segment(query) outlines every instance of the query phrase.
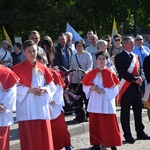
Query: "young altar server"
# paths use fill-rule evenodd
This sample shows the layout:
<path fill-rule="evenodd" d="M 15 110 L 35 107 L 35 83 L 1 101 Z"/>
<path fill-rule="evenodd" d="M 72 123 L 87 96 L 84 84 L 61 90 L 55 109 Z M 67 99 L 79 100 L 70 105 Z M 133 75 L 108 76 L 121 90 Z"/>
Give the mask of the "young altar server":
<path fill-rule="evenodd" d="M 61 150 L 64 146 L 66 150 L 71 150 L 71 142 L 70 133 L 68 132 L 67 125 L 65 121 L 64 115 L 64 111 L 62 106 L 64 106 L 63 89 L 65 86 L 65 84 L 60 75 L 60 74 L 55 71 L 51 69 L 49 69 L 53 75 L 55 86 L 56 84 L 56 91 L 54 95 L 53 96 L 53 101 L 50 102 L 49 109 L 50 107 L 51 121 L 52 133 L 54 146 L 54 150 Z M 37 56 L 37 61 L 46 65 L 46 57 L 42 53 L 38 53 Z"/>
<path fill-rule="evenodd" d="M 54 94 L 56 90 L 56 87 L 53 81 L 52 75 L 48 69 L 42 64 L 36 61 L 37 53 L 37 45 L 32 40 L 28 40 L 24 42 L 23 47 L 23 52 L 26 57 L 25 61 L 13 67 L 14 72 L 19 76 L 20 80 L 19 85 L 17 88 L 17 118 L 19 125 L 19 134 L 20 138 L 21 150 L 52 150 L 54 149 L 53 144 L 51 128 L 50 119 L 49 103 L 51 102 Z"/>
<path fill-rule="evenodd" d="M 100 144 L 104 147 L 111 147 L 112 150 L 117 150 L 116 146 L 121 146 L 122 144 L 122 140 L 120 131 L 116 115 L 115 100 L 115 98 L 118 92 L 118 87 L 119 81 L 115 74 L 108 68 L 106 66 L 108 55 L 104 52 L 98 52 L 96 55 L 97 68 L 94 69 L 85 76 L 82 80 L 83 85 L 83 89 L 85 93 L 87 98 L 89 98 L 89 102 L 88 105 L 87 110 L 89 113 L 89 119 L 90 139 L 90 143 L 94 146 L 90 149 L 93 150 L 100 149 Z"/>
<path fill-rule="evenodd" d="M 12 112 L 16 110 L 16 104 L 17 86 L 17 82 L 19 78 L 17 77 L 15 73 L 11 71 L 8 67 L 3 67 L 5 66 L 0 65 L 0 149 L 3 150 L 9 150 L 9 136 L 10 124 L 11 126 L 14 122 L 13 120 L 13 116 Z"/>

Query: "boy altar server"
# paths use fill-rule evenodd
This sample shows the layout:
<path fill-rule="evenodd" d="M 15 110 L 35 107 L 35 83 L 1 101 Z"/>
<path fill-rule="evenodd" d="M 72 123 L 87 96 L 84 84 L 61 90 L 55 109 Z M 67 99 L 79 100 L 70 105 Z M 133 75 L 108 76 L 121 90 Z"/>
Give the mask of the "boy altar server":
<path fill-rule="evenodd" d="M 9 134 L 10 124 L 11 126 L 14 122 L 13 121 L 13 117 L 12 112 L 15 111 L 16 107 L 16 102 L 17 88 L 16 84 L 19 78 L 18 78 L 14 72 L 13 72 L 8 68 L 1 65 L 0 66 L 0 149 L 3 150 L 9 150 Z"/>
<path fill-rule="evenodd" d="M 94 146 L 90 149 L 93 150 L 100 149 L 100 144 L 104 147 L 111 147 L 112 150 L 117 150 L 116 146 L 120 146 L 122 144 L 122 140 L 120 131 L 116 115 L 115 100 L 115 98 L 118 92 L 118 87 L 119 81 L 115 74 L 109 69 L 106 66 L 107 61 L 108 59 L 108 55 L 104 52 L 98 52 L 96 55 L 96 61 L 98 66 L 86 75 L 82 80 L 83 85 L 83 89 L 85 93 L 87 98 L 89 98 L 89 102 L 88 105 L 87 110 L 89 113 L 89 119 L 90 139 L 90 143 Z"/>
<path fill-rule="evenodd" d="M 68 127 L 65 121 L 64 115 L 64 111 L 62 106 L 64 106 L 63 92 L 64 92 L 63 88 L 65 87 L 65 84 L 60 75 L 60 74 L 53 70 L 49 68 L 49 69 L 53 75 L 55 86 L 56 84 L 56 91 L 54 95 L 53 96 L 53 101 L 51 101 L 49 105 L 51 117 L 51 121 L 52 133 L 53 138 L 54 150 L 61 150 L 64 146 L 66 150 L 70 150 L 72 149 L 71 144 L 70 134 L 67 129 Z M 38 53 L 37 57 L 37 61 L 46 65 L 46 57 L 42 53 Z"/>
<path fill-rule="evenodd" d="M 19 133 L 21 146 L 21 150 L 53 150 L 53 143 L 51 130 L 50 119 L 49 103 L 52 101 L 53 94 L 55 93 L 56 87 L 53 82 L 52 74 L 48 70 L 45 66 L 41 64 L 36 61 L 37 53 L 37 45 L 31 40 L 27 40 L 23 45 L 24 55 L 26 56 L 26 60 L 23 62 L 13 67 L 14 72 L 19 76 L 20 80 L 20 84 L 17 89 L 17 118 L 19 125 Z"/>

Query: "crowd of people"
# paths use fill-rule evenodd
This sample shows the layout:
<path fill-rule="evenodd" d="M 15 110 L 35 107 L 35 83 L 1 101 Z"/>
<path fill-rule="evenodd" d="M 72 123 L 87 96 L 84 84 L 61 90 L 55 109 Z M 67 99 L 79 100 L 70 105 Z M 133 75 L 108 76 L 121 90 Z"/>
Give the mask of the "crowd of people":
<path fill-rule="evenodd" d="M 142 107 L 147 108 L 148 116 L 150 121 L 150 72 L 149 67 L 150 61 L 149 36 L 146 36 L 145 43 L 142 36 L 138 35 L 134 38 L 130 36 L 123 37 L 119 34 L 114 35 L 113 41 L 109 35 L 100 40 L 92 30 L 88 30 L 85 41 L 79 40 L 74 43 L 72 41 L 73 36 L 71 32 L 61 33 L 58 36 L 58 43 L 54 44 L 50 36 L 45 35 L 42 39 L 38 31 L 34 30 L 29 33 L 28 39 L 21 46 L 21 43 L 14 43 L 13 50 L 9 50 L 11 46 L 6 39 L 1 42 L 0 55 L 0 144 L 3 150 L 9 150 L 9 131 L 10 127 L 13 123 L 13 111 L 16 111 L 17 119 L 19 126 L 19 133 L 21 150 L 61 150 L 64 146 L 66 150 L 72 150 L 71 140 L 64 117 L 64 109 L 65 105 L 71 106 L 73 103 L 72 99 L 78 102 L 79 106 L 86 110 L 86 117 L 84 121 L 89 121 L 89 129 L 91 150 L 99 150 L 101 145 L 104 147 L 111 147 L 112 150 L 117 150 L 117 146 L 122 146 L 122 137 L 116 115 L 116 105 L 121 105 L 121 111 L 120 118 L 124 137 L 126 142 L 132 144 L 136 141 L 131 133 L 130 124 L 130 114 L 131 106 L 134 113 L 135 128 L 137 135 L 137 140 L 142 139 L 150 139 L 150 137 L 144 131 L 144 126 L 142 122 Z M 69 70 L 79 70 L 83 71 L 73 71 L 69 77 L 69 86 L 67 86 L 68 82 L 64 77 Z M 75 93 L 75 91 L 78 85 L 78 89 Z M 79 121 L 76 117 L 74 120 Z"/>

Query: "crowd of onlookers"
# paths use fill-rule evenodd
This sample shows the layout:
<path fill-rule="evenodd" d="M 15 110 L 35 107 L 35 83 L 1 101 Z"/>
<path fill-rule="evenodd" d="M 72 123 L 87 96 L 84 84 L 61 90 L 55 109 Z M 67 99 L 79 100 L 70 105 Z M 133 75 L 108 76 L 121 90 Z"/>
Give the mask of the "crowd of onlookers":
<path fill-rule="evenodd" d="M 31 97 L 30 95 L 22 95 L 22 92 L 27 93 L 31 93 L 35 95 L 42 95 L 50 92 L 53 97 L 50 102 L 50 110 L 53 120 L 51 124 L 54 141 L 54 147 L 57 147 L 57 138 L 59 138 L 62 143 L 61 148 L 64 146 L 67 150 L 71 150 L 70 136 L 65 125 L 62 107 L 64 104 L 63 99 L 65 99 L 65 105 L 71 106 L 74 102 L 78 102 L 78 106 L 85 108 L 85 110 L 89 110 L 86 114 L 85 121 L 90 121 L 90 132 L 98 139 L 100 139 L 97 127 L 93 130 L 93 121 L 99 121 L 105 123 L 116 123 L 115 112 L 115 104 L 119 103 L 121 106 L 121 122 L 126 142 L 130 143 L 134 143 L 135 141 L 131 134 L 130 127 L 130 107 L 132 106 L 135 118 L 135 126 L 137 134 L 137 139 L 150 139 L 150 138 L 144 131 L 144 126 L 142 123 L 141 109 L 142 111 L 142 98 L 145 100 L 144 105 L 148 110 L 148 116 L 150 120 L 150 109 L 149 98 L 150 92 L 149 88 L 150 78 L 150 71 L 149 67 L 150 59 L 150 35 L 146 35 L 144 40 L 143 36 L 138 35 L 134 38 L 131 36 L 123 37 L 119 34 L 114 35 L 113 39 L 108 35 L 100 39 L 92 30 L 88 30 L 86 36 L 86 40 L 79 40 L 74 43 L 72 42 L 73 36 L 71 32 L 61 33 L 58 36 L 57 43 L 54 43 L 50 36 L 45 36 L 41 38 L 39 31 L 34 30 L 29 33 L 28 40 L 23 43 L 14 43 L 13 46 L 9 44 L 7 40 L 2 40 L 0 51 L 0 64 L 13 70 L 20 79 L 20 88 L 18 92 L 20 94 L 19 99 L 21 99 L 18 104 L 22 116 L 21 104 L 23 96 L 28 101 Z M 108 144 L 109 142 L 104 140 L 104 143 L 91 138 L 92 150 L 99 149 L 99 144 L 106 146 L 110 146 L 112 150 L 117 150 L 116 146 L 120 146 L 120 143 L 116 144 Z M 60 123 L 64 124 L 64 131 L 62 135 L 66 138 L 68 138 L 67 145 L 63 145 L 62 138 L 57 135 L 62 133 L 57 133 L 55 127 Z M 22 123 L 22 118 L 20 118 L 19 122 L 22 141 L 25 136 L 25 132 L 23 132 L 24 126 L 33 125 L 35 124 L 28 122 Z M 104 102 L 100 104 L 102 107 L 98 110 L 99 102 L 97 106 L 92 102 L 95 98 L 99 98 L 99 94 L 104 94 Z M 113 131 L 115 137 L 120 136 L 120 132 L 116 132 L 119 126 L 115 125 Z M 44 85 L 45 82 L 50 83 L 45 86 L 49 86 L 50 90 L 41 88 L 40 84 Z M 34 114 L 37 118 L 35 111 L 33 114 L 27 110 L 27 113 L 31 113 L 29 119 L 30 120 L 34 120 Z M 0 98 L 0 113 L 5 109 Z M 69 74 L 69 78 L 65 79 L 65 74 L 70 70 L 74 70 Z M 56 87 L 50 84 L 51 78 L 51 74 L 52 74 L 53 80 Z M 43 74 L 40 78 L 40 73 L 36 69 L 36 65 Z M 106 98 L 112 101 L 110 105 L 106 102 Z M 119 83 L 119 96 L 114 93 L 118 93 L 117 88 Z M 30 107 L 36 111 L 36 109 L 32 103 Z M 51 73 L 47 74 L 47 69 L 51 69 Z M 25 142 L 22 142 L 22 147 L 26 147 Z M 25 87 L 31 86 L 27 92 Z M 54 122 L 54 120 L 61 117 L 59 121 Z M 44 64 L 47 67 L 42 67 L 40 63 Z M 73 120 L 81 121 L 77 117 Z M 35 88 L 31 87 L 34 85 L 39 85 Z M 107 118 L 109 121 L 111 117 L 113 120 L 106 122 Z M 107 114 L 107 116 L 103 116 L 100 114 Z M 45 119 L 45 114 L 41 112 Z M 34 71 L 29 70 L 33 67 Z M 23 104 L 26 108 L 27 103 Z M 100 115 L 96 117 L 95 113 Z M 30 126 L 28 128 L 30 129 L 34 126 Z M 18 70 L 22 68 L 22 72 Z M 30 82 L 28 78 L 32 78 Z M 118 101 L 114 103 L 116 98 Z M 87 104 L 89 100 L 91 104 Z M 37 56 L 36 53 L 36 47 L 37 49 Z M 39 105 L 45 105 L 39 103 Z M 53 113 L 52 110 L 56 110 Z M 36 128 L 40 128 L 37 125 Z M 42 124 L 38 122 L 39 125 Z"/>

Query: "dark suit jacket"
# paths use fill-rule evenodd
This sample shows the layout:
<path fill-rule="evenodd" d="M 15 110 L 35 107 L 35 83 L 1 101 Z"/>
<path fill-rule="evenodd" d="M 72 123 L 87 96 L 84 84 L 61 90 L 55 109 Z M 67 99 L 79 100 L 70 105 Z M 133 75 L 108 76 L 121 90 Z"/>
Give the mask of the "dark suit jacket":
<path fill-rule="evenodd" d="M 67 72 L 65 71 L 69 70 L 71 57 L 72 55 L 72 50 L 66 46 L 67 51 L 68 55 L 68 59 L 69 65 L 68 63 L 68 68 L 65 68 L 63 62 L 64 64 L 62 53 L 61 46 L 58 44 L 55 48 L 56 51 L 54 60 L 53 64 L 54 66 L 58 66 L 60 70 L 64 71 L 62 72 Z"/>
<path fill-rule="evenodd" d="M 150 82 L 150 55 L 146 57 L 145 58 L 143 63 L 143 67 L 146 79 L 149 84 Z"/>
<path fill-rule="evenodd" d="M 130 82 L 131 82 L 131 86 L 134 85 L 138 86 L 139 85 L 134 82 L 136 79 L 136 77 L 131 73 L 130 73 L 127 71 L 130 65 L 132 60 L 127 53 L 123 50 L 123 51 L 115 56 L 115 64 L 119 77 L 120 81 L 122 78 L 124 79 Z M 145 76 L 142 68 L 140 67 L 136 76 L 141 76 L 144 81 L 145 77 Z"/>

